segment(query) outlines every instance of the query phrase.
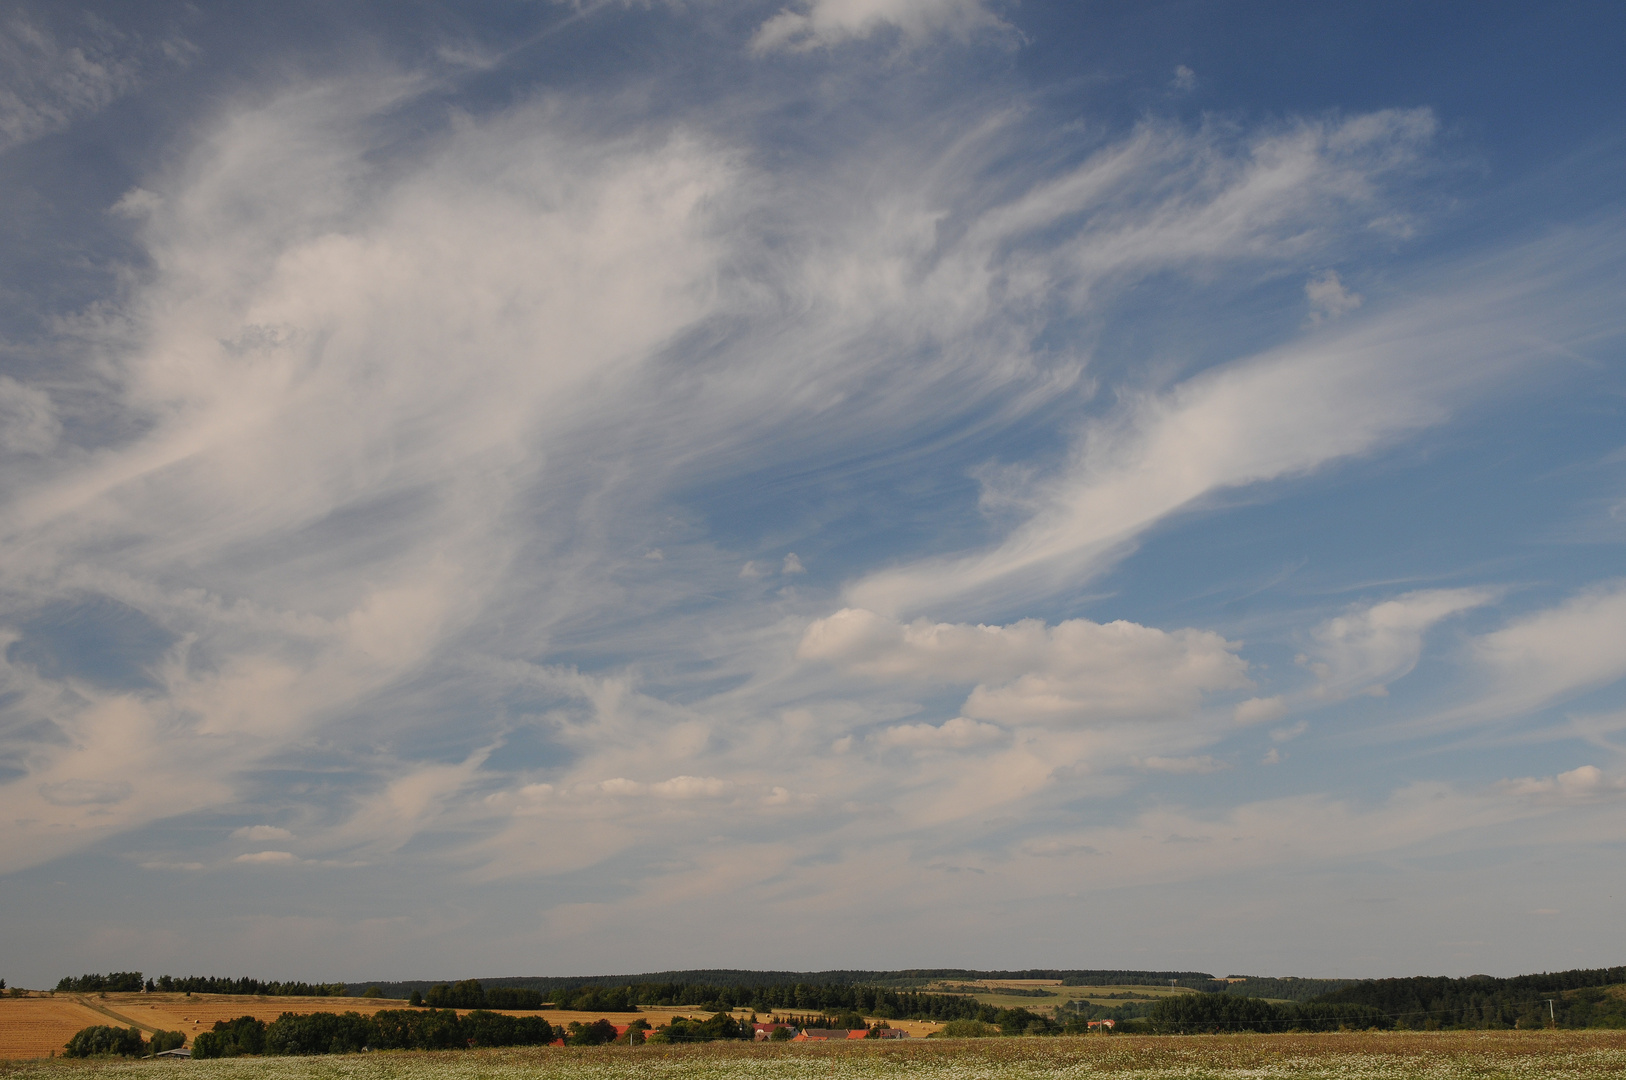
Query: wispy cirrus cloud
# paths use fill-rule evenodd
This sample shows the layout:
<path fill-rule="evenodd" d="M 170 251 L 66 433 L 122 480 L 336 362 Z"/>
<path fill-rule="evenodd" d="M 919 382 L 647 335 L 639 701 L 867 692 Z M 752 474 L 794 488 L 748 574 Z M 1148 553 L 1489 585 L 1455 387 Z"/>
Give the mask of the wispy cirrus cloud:
<path fill-rule="evenodd" d="M 547 934 L 629 926 L 663 905 L 761 903 L 798 928 L 883 898 L 905 913 L 925 897 L 1031 897 L 1394 851 L 1547 811 L 1592 774 L 1563 773 L 1524 792 L 1373 782 L 1367 805 L 1303 790 L 1304 726 L 1251 727 L 1401 683 L 1447 618 L 1498 602 L 1500 590 L 1419 588 L 1336 614 L 1279 612 L 1270 626 L 1214 624 L 1116 595 L 1077 600 L 1081 589 L 1158 530 L 1232 492 L 1307 478 L 1463 418 L 1584 331 L 1619 331 L 1606 232 L 1484 252 L 1453 266 L 1360 272 L 1360 256 L 1417 217 L 1413 186 L 1439 152 L 1429 109 L 1234 124 L 1147 119 L 1118 129 L 1058 126 L 1033 103 L 968 93 L 934 114 L 797 157 L 760 133 L 782 127 L 786 100 L 637 104 L 573 89 L 443 110 L 443 82 L 409 72 L 291 84 L 229 101 L 113 207 L 143 256 L 117 295 L 64 319 L 61 381 L 0 380 L 0 448 L 10 455 L 0 521 L 5 706 L 2 865 L 16 869 L 177 817 L 209 859 L 147 858 L 215 873 L 411 872 L 444 888 L 533 877 Z M 1004 9 L 971 3 L 818 2 L 760 23 L 755 46 L 816 70 L 882 46 L 1005 37 Z M 1610 666 L 1542 652 L 1549 640 L 1597 631 L 1611 616 L 1606 597 L 1469 643 L 1481 666 L 1563 690 L 1609 679 Z M 1143 346 L 1137 332 L 1222 295 L 1259 305 L 1246 345 L 1183 325 Z M 124 636 L 40 629 L 102 604 L 121 613 Z M 1225 788 L 1221 806 L 1183 806 L 1178 791 Z M 740 57 L 768 84 L 776 64 Z"/>
<path fill-rule="evenodd" d="M 95 17 L 82 22 L 74 39 L 63 41 L 56 32 L 16 12 L 0 27 L 0 152 L 58 130 L 99 111 L 136 88 L 149 68 L 185 62 L 192 48 L 184 39 L 172 38 L 152 45 L 134 38 Z"/>
<path fill-rule="evenodd" d="M 906 45 L 915 46 L 938 36 L 964 40 L 977 35 L 995 33 L 1011 36 L 1015 31 L 994 13 L 990 0 L 811 0 L 786 7 L 761 25 L 750 42 L 752 50 L 761 54 L 781 50 L 802 51 L 870 38 L 889 31 L 898 35 Z"/>

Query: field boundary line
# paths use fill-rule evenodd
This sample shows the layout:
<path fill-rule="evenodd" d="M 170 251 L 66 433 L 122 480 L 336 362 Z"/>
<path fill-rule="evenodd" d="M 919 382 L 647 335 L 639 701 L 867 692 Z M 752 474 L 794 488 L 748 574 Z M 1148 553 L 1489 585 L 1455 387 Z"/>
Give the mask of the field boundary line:
<path fill-rule="evenodd" d="M 84 996 L 76 995 L 72 1000 L 96 1012 L 147 1032 L 153 1032 L 160 1029 L 150 1024 L 145 1024 L 133 1018 L 124 1015 L 104 1006 L 95 1003 Z"/>

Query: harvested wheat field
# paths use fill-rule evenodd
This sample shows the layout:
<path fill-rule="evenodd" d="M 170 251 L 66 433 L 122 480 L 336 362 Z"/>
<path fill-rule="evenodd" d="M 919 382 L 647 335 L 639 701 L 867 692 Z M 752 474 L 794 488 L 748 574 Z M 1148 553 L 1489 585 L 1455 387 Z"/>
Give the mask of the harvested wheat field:
<path fill-rule="evenodd" d="M 0 1059 L 42 1058 L 59 1051 L 73 1034 L 84 1027 L 95 1024 L 110 1024 L 118 1022 L 90 1009 L 69 998 L 34 997 L 0 997 Z"/>
<path fill-rule="evenodd" d="M 228 1059 L 182 1063 L 45 1061 L 0 1063 L 0 1076 L 13 1080 L 122 1080 L 142 1071 L 179 1069 L 198 1080 L 610 1080 L 622 1077 L 656 1080 L 1021 1080 L 1100 1077 L 1116 1080 L 1221 1080 L 1573 1080 L 1626 1077 L 1626 1032 L 1383 1033 L 1161 1037 L 1112 1036 L 812 1044 L 714 1043 L 692 1046 L 537 1048 L 488 1051 L 397 1052 L 328 1057 Z"/>

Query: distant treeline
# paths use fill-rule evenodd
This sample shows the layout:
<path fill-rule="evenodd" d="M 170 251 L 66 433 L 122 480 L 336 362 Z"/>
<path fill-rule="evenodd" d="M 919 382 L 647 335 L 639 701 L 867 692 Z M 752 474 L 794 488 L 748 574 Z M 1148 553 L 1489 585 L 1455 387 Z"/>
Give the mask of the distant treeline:
<path fill-rule="evenodd" d="M 873 986 L 838 984 L 796 984 L 780 986 L 721 986 L 691 983 L 648 983 L 610 987 L 587 986 L 553 989 L 544 999 L 538 990 L 520 987 L 484 987 L 478 979 L 451 984 L 435 984 L 423 995 L 414 989 L 412 1001 L 435 1008 L 495 1008 L 521 1010 L 547 1006 L 579 1012 L 634 1013 L 642 1006 L 691 1008 L 714 1013 L 745 1007 L 759 1011 L 786 1010 L 814 1013 L 855 1013 L 887 1019 L 947 1020 L 964 1018 L 989 1020 L 997 1010 L 966 995 L 938 994 Z"/>
<path fill-rule="evenodd" d="M 588 987 L 555 990 L 547 996 L 552 1005 L 573 1011 L 630 1012 L 641 1006 L 692 1007 L 714 1013 L 745 1007 L 763 1012 L 772 1010 L 827 1013 L 854 1013 L 886 1019 L 918 1019 L 922 1020 L 987 1019 L 998 1009 L 979 1003 L 972 996 L 891 989 L 883 986 L 840 984 L 741 985 L 723 986 L 689 983 L 646 983 L 610 988 Z"/>
<path fill-rule="evenodd" d="M 443 983 L 432 986 L 420 1002 L 432 1008 L 534 1010 L 544 1007 L 543 995 L 535 989 L 512 987 L 494 987 L 486 990 L 478 980 L 467 980 L 453 984 Z M 415 997 L 412 1003 L 419 1004 Z"/>
<path fill-rule="evenodd" d="M 1319 1002 L 1363 1004 L 1394 1018 L 1396 1025 L 1411 1028 L 1495 1028 L 1555 1025 L 1561 1027 L 1626 1027 L 1626 1001 L 1600 988 L 1626 982 L 1626 966 L 1527 975 L 1503 979 L 1480 975 L 1463 978 L 1416 977 L 1362 981 L 1317 998 Z"/>
<path fill-rule="evenodd" d="M 866 985 L 899 989 L 918 989 L 937 981 L 968 982 L 985 979 L 1006 980 L 1040 979 L 1057 980 L 1068 986 L 1129 984 L 1168 985 L 1170 981 L 1205 985 L 1204 989 L 1224 989 L 1209 973 L 1179 971 L 1123 971 L 1080 969 L 1028 969 L 1009 971 L 966 969 L 907 969 L 875 971 L 841 969 L 822 971 L 754 971 L 738 969 L 696 969 L 634 974 L 549 977 L 493 977 L 479 979 L 486 988 L 509 987 L 536 989 L 548 997 L 556 990 L 607 989 L 643 985 L 691 985 L 730 989 L 807 985 L 812 986 Z M 355 996 L 376 985 L 386 997 L 407 998 L 414 989 L 425 995 L 433 985 L 446 980 L 419 980 L 397 981 L 375 980 L 347 984 L 350 993 Z"/>
<path fill-rule="evenodd" d="M 106 975 L 96 974 L 85 974 L 78 977 L 65 977 L 60 980 L 55 989 L 60 992 L 140 992 L 144 987 L 142 972 L 113 972 Z"/>
<path fill-rule="evenodd" d="M 141 972 L 114 972 L 106 975 L 89 974 L 61 979 L 55 989 L 62 992 L 138 992 L 143 991 L 183 992 L 240 995 L 344 997 L 347 991 L 344 983 L 321 984 L 317 983 L 264 981 L 248 978 L 237 979 L 199 976 L 175 977 L 165 974 L 156 980 L 144 979 Z"/>

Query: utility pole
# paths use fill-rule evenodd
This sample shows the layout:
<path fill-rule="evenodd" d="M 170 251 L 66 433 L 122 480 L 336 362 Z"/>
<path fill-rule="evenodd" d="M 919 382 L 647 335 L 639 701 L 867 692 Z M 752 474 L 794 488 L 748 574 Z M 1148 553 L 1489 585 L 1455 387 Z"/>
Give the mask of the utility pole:
<path fill-rule="evenodd" d="M 1553 999 L 1546 999 L 1549 1006 L 1550 1020 L 1556 1027 L 1556 1022 L 1554 1010 L 1554 1004 Z"/>

